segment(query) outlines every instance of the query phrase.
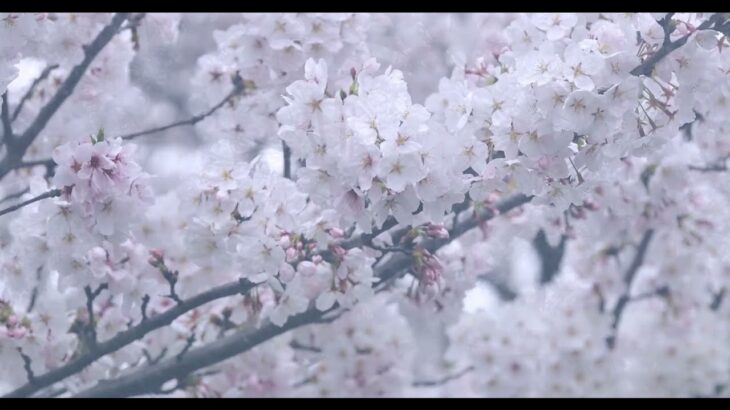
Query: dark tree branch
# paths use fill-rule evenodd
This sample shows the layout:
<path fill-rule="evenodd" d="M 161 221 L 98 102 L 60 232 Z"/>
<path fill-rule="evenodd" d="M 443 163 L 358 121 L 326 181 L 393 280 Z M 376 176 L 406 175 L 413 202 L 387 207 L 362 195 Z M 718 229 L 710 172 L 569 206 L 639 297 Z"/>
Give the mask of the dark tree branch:
<path fill-rule="evenodd" d="M 125 140 L 130 140 L 142 136 L 156 133 L 181 126 L 194 125 L 213 114 L 231 100 L 244 92 L 243 82 L 234 78 L 234 90 L 230 93 L 220 102 L 205 112 L 185 120 L 175 122 L 163 126 L 125 135 L 119 137 Z M 24 168 L 42 165 L 46 167 L 47 171 L 47 176 L 51 176 L 57 164 L 51 158 L 27 161 L 20 161 L 16 164 L 12 166 L 12 169 Z M 0 173 L 0 178 L 4 175 Z"/>
<path fill-rule="evenodd" d="M 612 314 L 613 318 L 611 326 L 611 334 L 607 339 L 608 348 L 612 350 L 615 346 L 617 330 L 622 315 L 627 305 L 630 301 L 630 289 L 636 274 L 643 263 L 644 258 L 654 233 L 653 229 L 649 229 L 644 234 L 638 247 L 635 255 L 629 267 L 624 276 L 625 291 L 619 298 L 613 310 Z"/>
<path fill-rule="evenodd" d="M 714 162 L 703 166 L 699 166 L 689 165 L 689 169 L 694 171 L 705 172 L 724 172 L 728 170 L 727 166 L 727 162 L 728 158 L 727 156 L 720 158 Z"/>
<path fill-rule="evenodd" d="M 174 358 L 165 360 L 155 365 L 139 369 L 111 381 L 102 381 L 94 387 L 79 393 L 77 397 L 128 397 L 148 393 L 156 386 L 160 386 L 169 380 L 177 378 L 180 374 L 188 374 L 200 369 L 214 364 L 248 350 L 274 337 L 293 329 L 316 321 L 323 314 L 315 309 L 309 309 L 303 313 L 290 317 L 286 324 L 280 327 L 267 322 L 258 329 L 247 329 L 215 341 L 205 346 L 190 350 L 180 361 Z"/>
<path fill-rule="evenodd" d="M 23 96 L 14 110 L 11 118 L 11 122 L 14 122 L 22 111 L 24 105 L 29 99 L 33 97 L 35 90 L 39 84 L 49 76 L 52 71 L 59 67 L 58 63 L 46 67 L 39 76 L 39 77 L 34 80 L 30 87 Z"/>
<path fill-rule="evenodd" d="M 62 191 L 58 189 L 53 189 L 28 200 L 4 209 L 0 211 L 0 216 L 4 215 L 19 209 L 33 203 L 47 198 L 51 198 L 60 196 Z"/>
<path fill-rule="evenodd" d="M 257 285 L 242 279 L 209 290 L 187 299 L 182 303 L 157 316 L 150 318 L 104 342 L 100 342 L 94 351 L 83 355 L 58 368 L 37 377 L 35 384 L 27 384 L 9 393 L 5 397 L 25 397 L 81 371 L 90 364 L 102 357 L 118 350 L 143 337 L 154 330 L 169 325 L 177 318 L 190 311 L 214 300 L 247 292 Z M 252 332 L 251 336 L 245 336 L 240 331 L 217 341 L 215 346 L 223 346 L 223 352 L 215 352 L 216 355 L 234 355 L 245 351 L 275 335 L 282 333 L 287 330 L 272 325 Z M 199 350 L 214 351 L 215 347 L 205 346 L 191 351 L 178 366 L 205 367 L 209 359 L 204 360 Z M 532 198 L 522 195 L 516 195 L 505 200 L 497 205 L 497 209 L 503 213 L 527 203 Z M 313 311 L 308 311 L 291 319 L 285 326 L 302 325 L 306 322 L 316 323 L 321 319 L 319 312 L 313 316 Z M 394 269 L 405 269 L 411 264 L 411 258 L 397 258 L 387 266 Z M 459 224 L 455 231 L 465 231 L 476 226 L 479 222 L 467 220 Z M 147 376 L 170 379 L 165 371 L 160 372 L 159 367 L 153 373 Z M 349 243 L 342 246 L 348 249 L 362 245 L 359 237 Z M 493 210 L 485 210 L 479 220 L 487 220 L 494 216 Z M 397 273 L 384 272 L 383 279 L 394 277 Z M 230 343 L 235 336 L 237 342 L 242 338 L 248 343 Z M 388 225 L 395 226 L 396 222 L 392 220 Z M 107 385 L 112 382 L 105 382 L 98 386 Z M 173 372 L 178 370 L 174 367 Z"/>
<path fill-rule="evenodd" d="M 294 340 L 289 344 L 292 349 L 297 350 L 305 351 L 313 353 L 321 353 L 322 349 L 318 347 L 306 345 L 302 344 L 295 340 Z"/>
<path fill-rule="evenodd" d="M 431 380 L 417 381 L 413 382 L 412 387 L 431 387 L 443 385 L 449 382 L 460 378 L 470 372 L 474 370 L 474 366 L 469 366 L 456 373 L 444 377 L 436 380 Z"/>
<path fill-rule="evenodd" d="M 6 90 L 2 95 L 1 111 L 0 118 L 2 123 L 3 131 L 3 142 L 7 144 L 14 138 L 12 129 L 11 122 L 9 115 L 8 93 Z"/>
<path fill-rule="evenodd" d="M 146 294 L 145 294 L 142 299 L 141 312 L 142 322 L 146 321 L 148 319 L 147 312 L 147 308 L 150 301 L 150 296 Z"/>
<path fill-rule="evenodd" d="M 671 26 L 671 15 L 675 13 L 671 13 L 659 22 L 664 30 L 665 39 L 663 44 L 658 50 L 630 72 L 633 76 L 639 76 L 643 75 L 648 76 L 652 73 L 657 63 L 667 56 L 673 51 L 686 44 L 692 33 L 688 34 L 673 42 L 669 41 L 669 36 L 673 29 Z M 721 13 L 717 13 L 712 15 L 709 19 L 700 24 L 697 29 L 702 30 L 710 28 L 714 24 L 719 24 L 723 18 Z"/>
<path fill-rule="evenodd" d="M 270 339 L 293 329 L 306 325 L 320 322 L 329 313 L 336 310 L 336 306 L 325 312 L 320 312 L 313 306 L 304 312 L 291 317 L 284 325 L 280 327 L 267 322 L 257 329 L 244 329 L 206 345 L 190 350 L 182 360 L 168 359 L 153 366 L 134 370 L 113 380 L 103 381 L 91 388 L 79 393 L 77 397 L 126 397 L 144 394 L 181 374 L 188 374 L 200 369 L 217 363 L 241 353 L 245 352 Z M 376 274 L 381 280 L 379 284 L 395 278 L 412 264 L 412 257 L 398 254 L 381 267 L 376 270 Z M 497 213 L 491 209 L 484 209 L 478 214 L 458 224 L 453 230 L 451 240 L 476 227 L 482 222 L 493 218 Z M 495 206 L 499 213 L 505 213 L 530 201 L 532 197 L 519 194 L 506 199 Z M 430 252 L 434 252 L 448 243 L 447 239 L 434 239 L 423 241 L 422 246 Z"/>
<path fill-rule="evenodd" d="M 129 329 L 119 333 L 107 341 L 98 343 L 95 350 L 76 358 L 62 366 L 37 377 L 35 384 L 27 384 L 9 393 L 5 397 L 24 397 L 29 396 L 42 389 L 81 371 L 86 367 L 100 358 L 116 351 L 143 337 L 152 331 L 168 325 L 177 318 L 198 307 L 215 300 L 235 295 L 252 289 L 257 285 L 243 279 L 213 288 L 190 298 L 159 315 L 150 318 Z"/>
<path fill-rule="evenodd" d="M 93 41 L 88 45 L 83 46 L 84 60 L 73 68 L 66 79 L 61 85 L 58 90 L 45 106 L 41 108 L 37 116 L 28 128 L 18 139 L 10 138 L 4 139 L 8 149 L 6 155 L 0 163 L 0 179 L 15 168 L 20 163 L 27 150 L 35 139 L 43 130 L 48 123 L 69 96 L 73 94 L 75 88 L 94 59 L 118 32 L 119 28 L 129 15 L 129 13 L 116 13 L 109 24 L 103 28 Z"/>
<path fill-rule="evenodd" d="M 537 234 L 533 240 L 533 245 L 537 251 L 541 259 L 541 268 L 540 283 L 543 285 L 550 283 L 559 271 L 562 259 L 564 254 L 567 236 L 562 234 L 559 244 L 554 247 L 549 244 L 544 230 L 541 229 Z"/>
<path fill-rule="evenodd" d="M 168 351 L 168 347 L 164 347 L 157 356 L 153 358 L 147 350 L 148 349 L 143 349 L 143 355 L 144 355 L 148 365 L 153 365 L 157 363 L 161 360 L 162 360 Z"/>
<path fill-rule="evenodd" d="M 180 361 L 184 358 L 185 354 L 188 352 L 195 342 L 196 340 L 195 330 L 193 328 L 193 331 L 190 336 L 186 339 L 186 341 L 185 345 L 181 351 L 176 355 L 175 360 Z"/>
<path fill-rule="evenodd" d="M 505 283 L 505 282 L 494 277 L 494 275 L 488 274 L 482 274 L 477 277 L 477 279 L 488 283 L 492 286 L 497 293 L 501 300 L 507 302 L 512 301 L 517 298 L 518 294 Z"/>
<path fill-rule="evenodd" d="M 670 288 L 667 286 L 662 286 L 658 288 L 651 291 L 647 292 L 631 297 L 629 301 L 633 302 L 641 300 L 648 299 L 655 297 L 661 297 L 665 298 L 669 296 L 670 292 Z"/>
<path fill-rule="evenodd" d="M 385 254 L 393 252 L 399 252 L 407 255 L 411 255 L 414 250 L 407 248 L 403 246 L 397 246 L 381 247 L 370 243 L 365 245 L 373 249 L 381 252 Z"/>
<path fill-rule="evenodd" d="M 161 269 L 163 276 L 168 283 L 170 292 L 167 296 L 179 304 L 182 303 L 182 299 L 178 295 L 175 290 L 178 279 L 178 271 L 173 272 L 165 268 L 166 269 Z"/>
<path fill-rule="evenodd" d="M 90 286 L 85 286 L 84 290 L 86 298 L 86 304 L 88 319 L 87 328 L 86 326 L 87 341 L 89 345 L 89 348 L 94 349 L 98 343 L 96 329 L 96 323 L 93 306 L 94 302 L 104 289 L 108 289 L 108 283 L 103 283 L 94 290 L 92 291 Z"/>
<path fill-rule="evenodd" d="M 26 373 L 29 384 L 35 384 L 35 377 L 34 373 L 32 369 L 32 362 L 30 357 L 23 352 L 22 348 L 17 348 L 18 351 L 23 361 L 23 366 Z"/>
<path fill-rule="evenodd" d="M 716 311 L 720 308 L 725 297 L 726 292 L 726 288 L 722 288 L 720 291 L 713 295 L 713 299 L 711 303 L 710 308 L 711 310 Z"/>
<path fill-rule="evenodd" d="M 322 349 L 316 346 L 306 345 L 299 342 L 294 339 L 289 345 L 292 349 L 297 350 L 305 351 L 313 353 L 322 353 Z M 361 348 L 357 348 L 356 351 L 357 354 L 363 355 L 372 354 L 372 349 L 366 348 L 365 349 Z"/>
<path fill-rule="evenodd" d="M 291 180 L 291 151 L 290 147 L 286 143 L 286 142 L 282 140 L 283 165 L 283 169 L 284 177 Z"/>
<path fill-rule="evenodd" d="M 124 140 L 130 140 L 138 137 L 157 133 L 181 126 L 190 126 L 194 125 L 215 113 L 215 112 L 241 94 L 245 91 L 244 82 L 237 73 L 233 79 L 233 90 L 222 100 L 217 104 L 205 112 L 194 116 L 188 119 L 178 121 L 162 126 L 146 130 L 120 136 Z"/>

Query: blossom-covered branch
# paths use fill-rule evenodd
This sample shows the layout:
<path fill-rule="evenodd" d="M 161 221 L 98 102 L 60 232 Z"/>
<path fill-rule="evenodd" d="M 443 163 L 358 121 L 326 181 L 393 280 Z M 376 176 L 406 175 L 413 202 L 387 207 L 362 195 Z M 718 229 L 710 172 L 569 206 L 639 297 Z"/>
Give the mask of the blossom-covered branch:
<path fill-rule="evenodd" d="M 17 138 L 8 135 L 3 141 L 7 148 L 6 155 L 0 163 L 0 179 L 21 163 L 24 155 L 37 136 L 41 133 L 49 121 L 72 93 L 94 59 L 118 32 L 123 22 L 129 17 L 129 13 L 117 13 L 112 18 L 110 23 L 102 29 L 93 41 L 87 45 L 83 46 L 84 57 L 80 64 L 75 66 L 53 96 L 41 110 L 28 128 Z"/>
<path fill-rule="evenodd" d="M 205 346 L 190 350 L 181 360 L 169 359 L 153 366 L 134 371 L 115 380 L 102 381 L 96 386 L 86 391 L 79 393 L 77 397 L 126 397 L 148 393 L 164 383 L 180 374 L 186 374 L 222 361 L 230 357 L 244 352 L 276 336 L 305 325 L 316 323 L 333 310 L 320 311 L 312 306 L 304 312 L 292 317 L 282 326 L 267 323 L 258 328 L 242 330 Z M 395 255 L 393 258 L 377 269 L 377 276 L 382 284 L 398 276 L 411 265 L 411 256 Z M 453 234 L 451 240 L 474 228 L 480 223 L 494 218 L 497 214 L 490 208 L 467 220 L 463 221 L 452 230 Z M 523 205 L 532 199 L 524 195 L 515 195 L 497 204 L 495 208 L 501 214 Z M 432 253 L 449 243 L 448 239 L 430 239 L 421 245 Z"/>

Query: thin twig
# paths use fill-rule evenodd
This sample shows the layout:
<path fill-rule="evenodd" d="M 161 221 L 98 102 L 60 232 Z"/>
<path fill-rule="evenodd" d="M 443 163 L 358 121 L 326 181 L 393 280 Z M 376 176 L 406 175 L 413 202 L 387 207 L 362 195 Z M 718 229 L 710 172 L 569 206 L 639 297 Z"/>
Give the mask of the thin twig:
<path fill-rule="evenodd" d="M 23 361 L 23 366 L 27 376 L 28 383 L 33 384 L 35 383 L 35 377 L 34 373 L 32 369 L 32 362 L 30 357 L 23 352 L 22 348 L 18 347 L 17 349 Z"/>
<path fill-rule="evenodd" d="M 88 319 L 86 331 L 87 332 L 89 348 L 94 349 L 98 343 L 96 329 L 96 323 L 93 306 L 93 303 L 103 290 L 108 289 L 108 283 L 101 283 L 93 292 L 90 286 L 85 286 L 84 289 L 86 297 L 86 304 Z"/>
<path fill-rule="evenodd" d="M 193 345 L 196 340 L 196 338 L 195 329 L 194 328 L 190 336 L 186 339 L 186 343 L 182 350 L 177 354 L 175 358 L 178 362 L 182 360 L 184 356 L 190 349 Z"/>
<path fill-rule="evenodd" d="M 710 307 L 711 310 L 716 311 L 720 308 L 725 297 L 726 292 L 726 288 L 723 287 L 720 291 L 713 295 L 713 298 Z"/>
<path fill-rule="evenodd" d="M 49 198 L 57 197 L 61 195 L 62 191 L 58 189 L 53 189 L 28 200 L 4 209 L 0 211 L 0 216 L 1 216 L 19 209 L 33 203 L 44 199 Z"/>
<path fill-rule="evenodd" d="M 290 147 L 286 143 L 286 142 L 282 140 L 283 165 L 283 173 L 285 178 L 291 179 L 291 151 Z"/>
<path fill-rule="evenodd" d="M 231 101 L 246 90 L 243 82 L 237 73 L 233 80 L 234 88 L 226 97 L 217 104 L 205 112 L 194 116 L 188 119 L 178 121 L 165 125 L 146 130 L 120 136 L 124 140 L 130 140 L 138 137 L 157 133 L 181 126 L 192 126 L 215 113 L 219 109 Z"/>
<path fill-rule="evenodd" d="M 630 300 L 630 289 L 636 274 L 643 263 L 644 258 L 654 233 L 653 229 L 649 229 L 644 233 L 633 260 L 624 276 L 625 291 L 619 298 L 612 312 L 613 320 L 611 326 L 611 334 L 607 339 L 608 348 L 612 350 L 615 346 L 617 330 L 622 315 L 626 307 Z"/>
<path fill-rule="evenodd" d="M 558 274 L 565 250 L 566 242 L 568 238 L 565 234 L 561 235 L 560 242 L 555 247 L 551 246 L 547 240 L 547 236 L 544 230 L 540 229 L 533 240 L 533 245 L 540 257 L 541 261 L 541 267 L 540 284 L 545 285 L 551 282 L 556 275 Z"/>
<path fill-rule="evenodd" d="M 147 349 L 143 349 L 143 355 L 144 355 L 148 365 L 153 365 L 157 363 L 161 360 L 162 360 L 168 351 L 168 347 L 164 347 L 156 357 L 152 357 Z"/>
<path fill-rule="evenodd" d="M 58 63 L 46 67 L 41 73 L 38 78 L 36 78 L 21 99 L 13 112 L 11 119 L 11 123 L 15 121 L 21 112 L 23 108 L 25 103 L 33 96 L 35 90 L 39 84 L 49 76 L 52 71 L 59 67 Z"/>
<path fill-rule="evenodd" d="M 449 382 L 460 378 L 466 374 L 474 370 L 474 366 L 469 366 L 456 373 L 444 377 L 439 379 L 433 380 L 416 381 L 412 383 L 412 387 L 431 387 L 443 385 Z"/>
<path fill-rule="evenodd" d="M 321 353 L 322 349 L 318 347 L 306 345 L 302 344 L 295 340 L 292 340 L 289 345 L 292 349 L 297 350 L 305 351 L 313 353 Z"/>
<path fill-rule="evenodd" d="M 658 296 L 661 297 L 665 297 L 669 296 L 670 290 L 669 286 L 662 286 L 658 288 L 648 292 L 642 293 L 638 295 L 630 297 L 630 302 L 640 301 L 641 300 L 653 298 Z"/>
<path fill-rule="evenodd" d="M 147 320 L 148 319 L 147 314 L 147 308 L 150 301 L 150 296 L 147 294 L 145 294 L 142 299 L 141 312 L 142 320 L 143 322 Z"/>
<path fill-rule="evenodd" d="M 3 142 L 7 144 L 14 138 L 9 115 L 8 94 L 7 90 L 2 95 L 1 111 L 0 118 L 2 123 L 3 131 Z"/>

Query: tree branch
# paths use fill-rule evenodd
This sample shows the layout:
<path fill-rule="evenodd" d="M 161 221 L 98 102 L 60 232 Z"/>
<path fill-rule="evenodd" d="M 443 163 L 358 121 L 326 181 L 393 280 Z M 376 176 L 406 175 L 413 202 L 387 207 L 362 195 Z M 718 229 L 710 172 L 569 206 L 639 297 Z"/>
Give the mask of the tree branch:
<path fill-rule="evenodd" d="M 661 47 L 653 54 L 629 73 L 635 76 L 639 76 L 643 75 L 650 76 L 656 64 L 668 55 L 673 51 L 682 46 L 687 42 L 692 33 L 688 34 L 673 42 L 669 41 L 669 34 L 671 34 L 671 15 L 675 13 L 670 13 L 660 21 L 665 34 L 665 40 Z M 697 30 L 702 30 L 707 29 L 714 24 L 718 24 L 722 18 L 722 13 L 716 13 L 698 26 Z"/>
<path fill-rule="evenodd" d="M 533 240 L 533 245 L 537 251 L 541 259 L 541 269 L 540 284 L 545 285 L 551 282 L 555 276 L 559 271 L 561 262 L 564 254 L 567 236 L 562 234 L 559 244 L 554 247 L 549 244 L 544 230 L 541 229 L 537 234 Z"/>
<path fill-rule="evenodd" d="M 443 385 L 449 382 L 457 379 L 474 370 L 474 366 L 469 366 L 460 371 L 451 375 L 446 376 L 442 378 L 435 380 L 431 380 L 417 381 L 413 382 L 412 387 L 431 387 Z"/>
<path fill-rule="evenodd" d="M 39 84 L 49 76 L 52 71 L 59 67 L 58 63 L 46 67 L 39 76 L 39 77 L 34 80 L 30 87 L 23 96 L 14 110 L 11 118 L 11 122 L 14 122 L 22 111 L 24 105 L 33 95 L 35 90 Z"/>
<path fill-rule="evenodd" d="M 286 143 L 286 142 L 282 140 L 283 165 L 283 173 L 285 178 L 291 179 L 291 151 L 290 147 Z"/>
<path fill-rule="evenodd" d="M 215 300 L 245 292 L 252 289 L 257 285 L 244 279 L 236 281 L 210 289 L 190 298 L 159 315 L 143 320 L 137 325 L 120 333 L 106 341 L 98 343 L 94 350 L 75 359 L 58 368 L 36 377 L 35 384 L 26 384 L 2 397 L 25 397 L 81 371 L 86 367 L 100 358 L 116 351 L 143 337 L 152 331 L 168 325 L 184 314 L 198 307 Z"/>
<path fill-rule="evenodd" d="M 619 298 L 612 312 L 613 319 L 611 327 L 611 334 L 607 339 L 607 344 L 610 350 L 615 347 L 616 336 L 619 323 L 624 310 L 631 299 L 629 295 L 632 284 L 636 274 L 643 263 L 644 258 L 654 233 L 653 229 L 649 229 L 644 233 L 633 260 L 624 276 L 625 289 L 623 294 Z"/>
<path fill-rule="evenodd" d="M 3 130 L 3 142 L 7 144 L 14 138 L 9 115 L 8 97 L 8 93 L 6 90 L 2 95 L 2 99 L 0 119 L 1 119 Z"/>
<path fill-rule="evenodd" d="M 501 300 L 507 302 L 512 301 L 518 297 L 517 293 L 513 289 L 509 287 L 507 283 L 494 277 L 494 275 L 488 273 L 477 276 L 477 279 L 489 283 L 494 289 L 498 295 Z"/>
<path fill-rule="evenodd" d="M 35 202 L 48 198 L 56 197 L 60 196 L 62 191 L 58 189 L 53 189 L 28 200 L 4 209 L 0 211 L 0 216 L 4 215 L 19 209 Z"/>
<path fill-rule="evenodd" d="M 17 349 L 23 361 L 23 366 L 26 373 L 29 385 L 35 383 L 35 377 L 34 373 L 32 369 L 32 361 L 30 357 L 23 352 L 22 348 L 18 347 Z"/>
<path fill-rule="evenodd" d="M 186 340 L 185 346 L 183 348 L 175 357 L 175 360 L 180 361 L 182 360 L 185 355 L 190 349 L 193 345 L 195 343 L 196 339 L 195 329 L 194 328 L 191 334 Z"/>
<path fill-rule="evenodd" d="M 86 298 L 86 305 L 88 317 L 88 322 L 86 328 L 87 341 L 90 349 L 94 350 L 98 343 L 96 329 L 96 323 L 93 306 L 93 303 L 103 290 L 108 289 L 108 283 L 103 283 L 97 287 L 93 292 L 90 286 L 85 286 L 84 290 Z"/>
<path fill-rule="evenodd" d="M 205 112 L 197 115 L 185 120 L 178 121 L 165 125 L 146 130 L 120 136 L 124 140 L 130 140 L 138 137 L 157 133 L 181 126 L 190 126 L 194 125 L 213 114 L 222 107 L 244 92 L 245 88 L 243 81 L 237 73 L 232 80 L 234 88 L 226 97 L 217 104 Z"/>
<path fill-rule="evenodd" d="M 77 397 L 126 397 L 149 393 L 155 386 L 159 386 L 181 374 L 187 374 L 245 352 L 262 343 L 285 332 L 308 324 L 317 323 L 329 312 L 336 310 L 335 306 L 326 312 L 320 312 L 313 306 L 304 312 L 291 317 L 284 325 L 280 327 L 267 322 L 257 329 L 244 329 L 206 345 L 190 350 L 182 360 L 168 359 L 153 366 L 134 370 L 113 380 L 99 382 L 96 386 L 79 393 Z M 381 280 L 377 285 L 396 277 L 411 265 L 413 258 L 398 254 L 376 270 L 376 274 Z M 484 209 L 478 214 L 458 224 L 455 228 L 450 241 L 487 220 L 493 218 L 497 213 L 491 209 Z M 532 197 L 520 194 L 506 199 L 495 206 L 499 213 L 505 213 L 530 201 Z M 423 242 L 422 246 L 432 253 L 447 244 L 450 240 L 433 238 Z"/>
<path fill-rule="evenodd" d="M 724 299 L 726 293 L 726 289 L 723 287 L 720 291 L 714 294 L 713 297 L 710 307 L 711 310 L 716 311 L 720 308 Z"/>

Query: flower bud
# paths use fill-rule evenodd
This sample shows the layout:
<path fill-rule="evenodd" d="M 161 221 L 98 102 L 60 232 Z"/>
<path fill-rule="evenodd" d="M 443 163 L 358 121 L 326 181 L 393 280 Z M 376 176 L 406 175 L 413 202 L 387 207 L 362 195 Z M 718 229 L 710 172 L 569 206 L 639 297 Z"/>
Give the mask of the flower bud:
<path fill-rule="evenodd" d="M 342 229 L 335 227 L 336 228 L 331 228 L 329 231 L 329 233 L 332 237 L 336 239 L 340 239 L 344 237 L 344 232 Z"/>
<path fill-rule="evenodd" d="M 448 239 L 449 235 L 448 231 L 443 224 L 435 224 L 429 223 L 426 228 L 426 232 L 428 236 L 435 238 Z"/>
<path fill-rule="evenodd" d="M 298 253 L 296 249 L 292 247 L 288 247 L 290 248 L 287 248 L 285 253 L 287 262 L 291 262 L 295 260 L 296 260 Z"/>

